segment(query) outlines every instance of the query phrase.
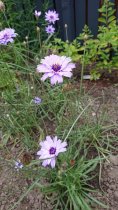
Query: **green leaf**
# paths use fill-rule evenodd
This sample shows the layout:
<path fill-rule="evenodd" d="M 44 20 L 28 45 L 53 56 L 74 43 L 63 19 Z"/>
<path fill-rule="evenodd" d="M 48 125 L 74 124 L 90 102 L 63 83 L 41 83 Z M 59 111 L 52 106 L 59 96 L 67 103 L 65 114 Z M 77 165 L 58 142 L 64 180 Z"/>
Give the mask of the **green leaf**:
<path fill-rule="evenodd" d="M 10 133 L 6 133 L 2 138 L 2 140 L 0 146 L 1 147 L 5 146 L 9 140 L 11 134 Z"/>
<path fill-rule="evenodd" d="M 85 47 L 83 46 L 79 48 L 78 51 L 84 51 Z"/>
<path fill-rule="evenodd" d="M 3 69 L 1 65 L 1 67 L 1 70 L 0 75 L 1 73 L 0 77 L 1 75 L 0 84 L 0 88 L 4 88 L 5 87 L 10 86 L 10 87 L 14 85 L 13 82 L 17 81 L 16 80 L 14 72 L 13 72 L 8 69 L 7 70 L 5 65 L 5 68 L 3 65 Z"/>
<path fill-rule="evenodd" d="M 102 13 L 106 12 L 106 9 L 104 5 L 103 4 L 102 8 L 98 9 L 99 12 Z"/>
<path fill-rule="evenodd" d="M 111 17 L 109 16 L 114 15 L 115 11 L 115 9 L 112 10 L 108 12 L 108 17 Z"/>
<path fill-rule="evenodd" d="M 55 38 L 54 41 L 56 44 L 62 44 L 63 42 L 61 39 L 57 38 Z"/>
<path fill-rule="evenodd" d="M 116 19 L 116 17 L 114 16 L 110 16 L 112 17 L 108 18 L 108 23 L 109 23 Z"/>
<path fill-rule="evenodd" d="M 106 24 L 106 19 L 102 17 L 98 18 L 98 21 Z"/>

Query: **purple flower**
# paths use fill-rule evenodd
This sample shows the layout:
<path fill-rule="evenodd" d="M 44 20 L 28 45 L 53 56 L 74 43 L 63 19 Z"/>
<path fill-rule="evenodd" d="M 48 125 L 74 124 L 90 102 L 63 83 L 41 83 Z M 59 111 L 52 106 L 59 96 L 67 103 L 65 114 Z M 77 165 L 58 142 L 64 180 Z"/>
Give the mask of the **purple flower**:
<path fill-rule="evenodd" d="M 53 23 L 54 24 L 58 19 L 59 21 L 59 17 L 57 16 L 59 16 L 57 12 L 56 14 L 56 11 L 47 10 L 49 11 L 45 13 L 45 20 L 49 22 L 49 23 Z"/>
<path fill-rule="evenodd" d="M 42 100 L 40 99 L 42 98 L 36 97 L 33 99 L 33 102 L 36 104 L 40 104 Z"/>
<path fill-rule="evenodd" d="M 48 25 L 45 29 L 48 34 L 53 34 L 55 32 L 55 28 L 51 25 Z"/>
<path fill-rule="evenodd" d="M 4 30 L 0 31 L 0 44 L 5 45 L 6 45 L 10 42 L 11 43 L 15 40 L 13 38 L 17 36 L 17 33 L 15 33 L 15 30 L 10 28 L 5 28 Z"/>
<path fill-rule="evenodd" d="M 37 153 L 37 155 L 41 156 L 38 158 L 44 161 L 43 162 L 42 165 L 45 167 L 51 165 L 52 168 L 54 168 L 56 163 L 56 157 L 60 154 L 58 153 L 64 152 L 68 149 L 66 149 L 67 144 L 66 142 L 62 142 L 59 138 L 58 140 L 56 135 L 54 138 L 52 138 L 49 136 L 48 136 L 45 138 L 47 139 L 41 142 L 40 143 L 41 148 Z"/>
<path fill-rule="evenodd" d="M 15 162 L 15 168 L 18 170 L 23 168 L 23 165 L 20 160 L 16 161 Z"/>
<path fill-rule="evenodd" d="M 36 9 L 34 14 L 37 19 L 40 15 L 41 17 L 41 11 L 38 11 Z"/>
<path fill-rule="evenodd" d="M 44 74 L 41 79 L 43 81 L 44 81 L 48 78 L 50 78 L 50 81 L 52 85 L 53 85 L 57 83 L 62 83 L 63 81 L 63 77 L 69 77 L 69 79 L 72 75 L 72 72 L 71 72 L 74 67 L 75 69 L 75 64 L 73 63 L 71 63 L 71 58 L 64 56 L 60 56 L 52 54 L 53 55 L 47 56 L 43 59 L 41 61 L 41 65 L 40 63 L 37 67 L 37 72 L 41 73 L 45 73 Z"/>

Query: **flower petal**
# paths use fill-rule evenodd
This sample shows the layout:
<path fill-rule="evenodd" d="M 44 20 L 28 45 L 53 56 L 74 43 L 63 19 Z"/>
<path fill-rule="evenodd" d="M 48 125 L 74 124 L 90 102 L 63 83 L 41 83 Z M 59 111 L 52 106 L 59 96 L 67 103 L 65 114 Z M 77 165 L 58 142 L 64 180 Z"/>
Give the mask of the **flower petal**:
<path fill-rule="evenodd" d="M 48 160 L 44 160 L 42 163 L 42 166 L 46 167 L 46 166 L 50 165 L 51 160 L 49 158 Z"/>
<path fill-rule="evenodd" d="M 62 67 L 62 70 L 65 71 L 72 71 L 72 69 L 76 67 L 74 63 L 68 63 L 64 68 L 64 64 Z"/>
<path fill-rule="evenodd" d="M 66 147 L 67 145 L 67 141 L 66 143 L 65 141 L 61 143 L 61 147 Z"/>
<path fill-rule="evenodd" d="M 59 153 L 64 152 L 68 149 L 64 148 L 67 146 L 67 142 L 61 142 L 61 140 L 59 139 L 57 144 L 56 155 L 57 157 Z"/>
<path fill-rule="evenodd" d="M 44 142 L 40 142 L 40 146 L 44 149 L 49 150 L 50 146 L 50 144 L 45 140 Z"/>
<path fill-rule="evenodd" d="M 46 136 L 46 141 L 48 145 L 49 143 L 50 147 L 53 146 L 53 142 L 54 143 L 52 138 L 50 136 Z"/>
<path fill-rule="evenodd" d="M 56 163 L 56 157 L 57 157 L 59 153 L 64 152 L 68 149 L 66 149 L 67 143 L 68 142 L 63 142 L 56 136 L 52 138 L 50 137 L 52 136 L 47 136 L 45 141 L 40 142 L 41 149 L 37 152 L 37 155 L 39 155 L 39 159 L 43 161 L 42 165 L 45 167 L 45 166 L 50 165 L 51 165 L 52 168 L 54 168 Z"/>
<path fill-rule="evenodd" d="M 45 73 L 41 78 L 42 81 L 45 81 L 49 76 L 49 78 L 53 76 L 55 74 L 53 73 Z"/>
<path fill-rule="evenodd" d="M 59 75 L 71 78 L 72 77 L 72 73 L 67 71 L 63 72 L 64 71 L 60 72 L 59 71 Z"/>
<path fill-rule="evenodd" d="M 54 168 L 56 163 L 56 159 L 54 158 L 52 158 L 50 163 L 52 168 Z"/>
<path fill-rule="evenodd" d="M 52 85 L 55 85 L 57 83 L 62 83 L 63 81 L 63 77 L 57 74 L 56 74 L 52 76 L 50 80 Z"/>
<path fill-rule="evenodd" d="M 46 66 L 42 64 L 39 64 L 37 67 L 37 72 L 44 73 L 51 72 L 52 71 L 50 67 L 49 68 Z"/>

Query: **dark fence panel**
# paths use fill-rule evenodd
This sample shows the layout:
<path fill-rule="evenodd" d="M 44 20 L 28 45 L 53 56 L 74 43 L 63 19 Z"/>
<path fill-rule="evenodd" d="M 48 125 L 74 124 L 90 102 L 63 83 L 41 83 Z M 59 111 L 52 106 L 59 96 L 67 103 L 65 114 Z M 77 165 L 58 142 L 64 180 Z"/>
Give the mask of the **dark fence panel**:
<path fill-rule="evenodd" d="M 81 33 L 84 26 L 86 24 L 88 25 L 94 35 L 96 36 L 98 31 L 98 20 L 99 14 L 98 10 L 101 5 L 102 5 L 103 1 L 104 0 L 50 0 L 52 4 L 52 8 L 56 10 L 59 13 L 60 19 L 57 24 L 58 24 L 61 38 L 65 40 L 66 40 L 65 25 L 66 23 L 68 26 L 68 38 L 70 41 L 72 40 Z M 115 3 L 116 15 L 118 18 L 118 0 L 109 0 L 114 3 Z M 40 10 L 42 3 L 45 1 L 43 0 L 36 0 L 37 9 L 38 7 Z"/>
<path fill-rule="evenodd" d="M 118 0 L 115 0 L 115 6 L 117 19 L 118 19 Z"/>
<path fill-rule="evenodd" d="M 76 29 L 75 27 L 76 32 L 76 36 L 80 33 L 81 33 L 84 26 L 86 22 L 86 0 L 78 0 L 80 1 L 76 0 L 75 1 L 75 19 Z M 70 38 L 71 40 L 71 37 Z"/>
<path fill-rule="evenodd" d="M 37 9 L 41 10 L 42 6 L 42 5 L 44 2 L 44 0 L 35 0 L 36 8 Z"/>
<path fill-rule="evenodd" d="M 98 20 L 99 14 L 98 10 L 99 6 L 99 1 L 97 0 L 88 0 L 88 14 L 87 18 L 88 20 L 88 24 L 87 24 L 92 32 L 95 34 L 93 35 L 97 35 L 98 29 Z"/>
<path fill-rule="evenodd" d="M 63 40 L 66 40 L 65 25 L 66 24 L 67 24 L 68 40 L 73 40 L 76 36 L 76 29 L 75 12 L 75 1 L 73 0 L 54 0 L 55 2 L 55 8 L 58 13 L 59 13 L 60 17 L 59 25 L 60 35 Z"/>

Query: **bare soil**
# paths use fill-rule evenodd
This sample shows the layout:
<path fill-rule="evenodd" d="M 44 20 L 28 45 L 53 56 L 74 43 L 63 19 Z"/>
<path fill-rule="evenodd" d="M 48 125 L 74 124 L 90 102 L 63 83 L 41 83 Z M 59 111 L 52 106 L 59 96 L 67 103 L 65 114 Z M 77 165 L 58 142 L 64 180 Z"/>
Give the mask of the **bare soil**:
<path fill-rule="evenodd" d="M 104 192 L 106 192 L 104 197 L 105 203 L 109 206 L 111 207 L 107 209 L 113 210 L 117 210 L 118 208 L 118 156 L 110 156 L 109 161 L 110 162 L 105 162 L 103 169 L 101 184 L 102 188 L 103 188 Z"/>
<path fill-rule="evenodd" d="M 32 183 L 23 177 L 21 173 L 18 170 L 16 173 L 16 169 L 7 165 L 2 161 L 0 161 L 0 190 L 0 210 L 13 210 L 11 209 L 19 210 L 44 210 L 48 209 L 49 210 L 53 210 L 53 207 L 49 201 L 49 200 L 48 196 L 47 198 L 41 193 L 39 189 L 33 189 L 29 192 L 27 194 L 27 191 Z M 26 192 L 26 196 L 19 202 L 18 202 L 20 197 L 21 198 Z M 18 204 L 13 208 L 11 207 L 13 207 L 16 202 Z"/>
<path fill-rule="evenodd" d="M 102 168 L 102 174 L 100 188 L 101 186 L 101 190 L 99 190 L 99 192 L 93 195 L 97 200 L 107 205 L 106 209 L 108 210 L 118 210 L 118 154 L 117 156 L 111 155 L 107 161 L 104 164 Z M 100 206 L 96 206 L 98 207 L 93 207 L 94 210 L 103 210 L 106 208 L 104 208 Z"/>

